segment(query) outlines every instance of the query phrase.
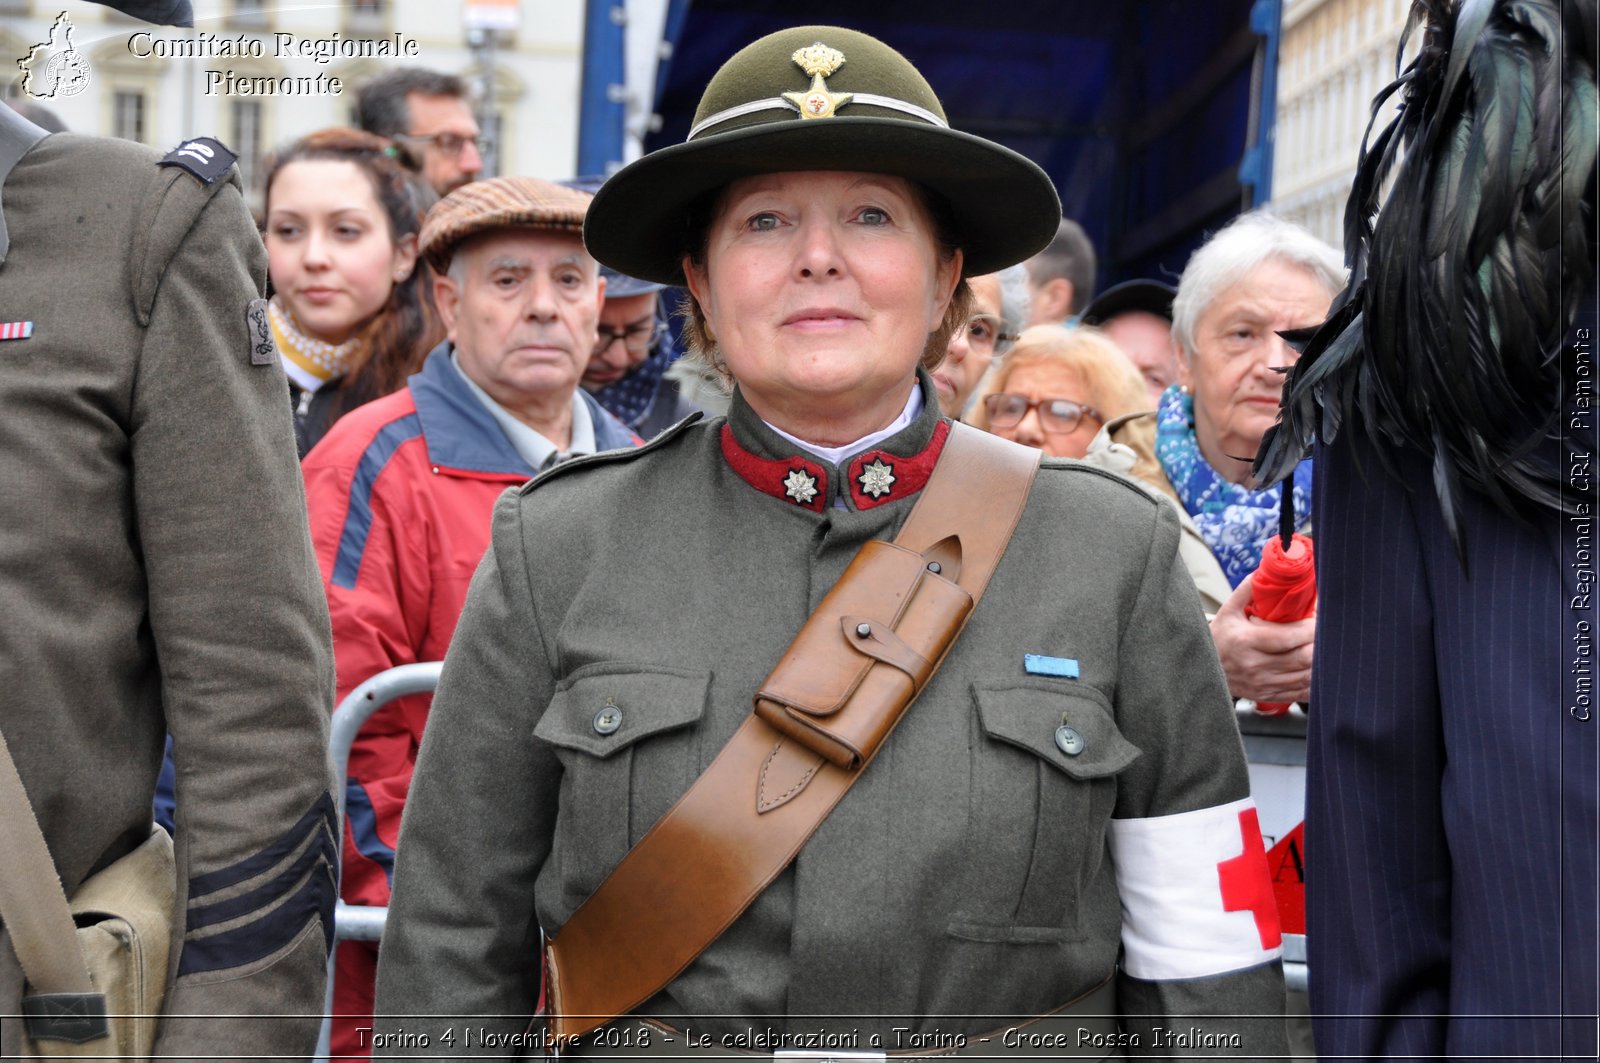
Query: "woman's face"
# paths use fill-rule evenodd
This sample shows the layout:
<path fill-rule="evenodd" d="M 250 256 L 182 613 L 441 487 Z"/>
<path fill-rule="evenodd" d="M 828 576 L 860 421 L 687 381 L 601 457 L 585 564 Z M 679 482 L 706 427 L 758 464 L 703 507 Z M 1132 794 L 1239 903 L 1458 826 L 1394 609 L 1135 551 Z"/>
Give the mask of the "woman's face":
<path fill-rule="evenodd" d="M 395 281 L 408 275 L 416 262 L 414 235 L 397 244 L 371 182 L 354 162 L 316 158 L 288 163 L 278 171 L 268 191 L 266 237 L 270 273 L 276 293 L 305 334 L 328 343 L 342 343 L 385 306 Z"/>
<path fill-rule="evenodd" d="M 960 418 L 969 398 L 992 362 L 1000 333 L 1001 295 L 1000 279 L 996 273 L 968 279 L 972 295 L 971 319 L 966 327 L 956 330 L 948 343 L 946 356 L 932 372 L 942 411 L 947 416 Z"/>
<path fill-rule="evenodd" d="M 1202 312 L 1195 327 L 1194 350 L 1180 353 L 1179 382 L 1193 393 L 1197 441 L 1202 455 L 1217 473 L 1230 482 L 1243 483 L 1249 478 L 1251 463 L 1265 433 L 1277 417 L 1284 375 L 1277 369 L 1293 365 L 1299 355 L 1276 334 L 1280 331 L 1315 325 L 1325 319 L 1332 296 L 1308 269 L 1277 259 L 1267 259 L 1233 286 L 1222 291 Z"/>
<path fill-rule="evenodd" d="M 941 262 L 932 223 L 914 187 L 902 178 L 852 172 L 791 172 L 740 179 L 729 186 L 710 224 L 703 264 L 685 260 L 685 273 L 728 368 L 752 408 L 767 421 L 812 442 L 839 446 L 888 424 L 902 411 L 930 334 L 938 328 L 959 277 L 961 254 Z"/>
<path fill-rule="evenodd" d="M 1018 367 L 1006 377 L 999 393 L 1023 396 L 1031 405 L 1018 423 L 1005 429 L 991 424 L 990 431 L 1003 438 L 1041 449 L 1049 457 L 1082 458 L 1102 425 L 1098 418 L 1085 412 L 1079 418 L 1076 426 L 1065 432 L 1053 429 L 1052 425 L 1041 421 L 1039 405 L 1054 400 L 1063 400 L 1082 406 L 1094 406 L 1082 375 L 1064 365 L 1053 363 L 1037 363 Z"/>

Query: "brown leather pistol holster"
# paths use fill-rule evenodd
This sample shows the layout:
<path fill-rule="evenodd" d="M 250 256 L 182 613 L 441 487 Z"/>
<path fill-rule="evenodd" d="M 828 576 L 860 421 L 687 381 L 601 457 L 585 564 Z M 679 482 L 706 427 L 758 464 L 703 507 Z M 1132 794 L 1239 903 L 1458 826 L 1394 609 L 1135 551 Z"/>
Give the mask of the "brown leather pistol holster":
<path fill-rule="evenodd" d="M 803 627 L 755 697 L 755 713 L 776 730 L 840 768 L 856 770 L 866 763 L 929 678 L 956 638 L 974 604 L 971 594 L 949 579 L 929 569 L 930 557 L 890 542 L 872 541 L 864 546 Z M 941 573 L 950 562 L 932 562 Z"/>

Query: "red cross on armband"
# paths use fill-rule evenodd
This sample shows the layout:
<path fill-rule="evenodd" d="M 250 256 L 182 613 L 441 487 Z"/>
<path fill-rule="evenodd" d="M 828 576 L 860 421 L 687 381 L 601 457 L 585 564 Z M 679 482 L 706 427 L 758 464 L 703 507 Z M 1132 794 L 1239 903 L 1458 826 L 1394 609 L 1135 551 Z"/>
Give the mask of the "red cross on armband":
<path fill-rule="evenodd" d="M 1217 864 L 1224 911 L 1250 911 L 1254 917 L 1262 948 L 1268 950 L 1280 947 L 1282 939 L 1273 891 L 1256 809 L 1252 807 L 1239 811 L 1238 816 L 1242 845 L 1242 853 Z"/>

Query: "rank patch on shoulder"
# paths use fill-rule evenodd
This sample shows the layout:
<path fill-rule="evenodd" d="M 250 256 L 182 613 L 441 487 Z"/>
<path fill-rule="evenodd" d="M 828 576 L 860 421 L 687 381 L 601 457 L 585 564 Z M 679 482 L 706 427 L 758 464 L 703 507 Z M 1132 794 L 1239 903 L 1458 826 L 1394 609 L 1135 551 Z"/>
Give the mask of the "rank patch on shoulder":
<path fill-rule="evenodd" d="M 249 337 L 250 361 L 252 365 L 272 365 L 277 363 L 277 352 L 269 321 L 267 300 L 258 297 L 249 304 L 246 314 Z"/>
<path fill-rule="evenodd" d="M 208 185 L 214 183 L 224 177 L 238 157 L 219 141 L 209 137 L 199 137 L 187 140 L 171 151 L 158 162 L 158 166 L 177 166 L 183 168 Z"/>

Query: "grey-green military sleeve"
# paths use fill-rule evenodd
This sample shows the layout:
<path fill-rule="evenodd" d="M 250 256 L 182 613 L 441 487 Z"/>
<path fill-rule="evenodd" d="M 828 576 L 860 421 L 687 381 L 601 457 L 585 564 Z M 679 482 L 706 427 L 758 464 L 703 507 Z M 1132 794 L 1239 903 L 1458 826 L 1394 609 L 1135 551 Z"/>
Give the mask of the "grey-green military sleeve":
<path fill-rule="evenodd" d="M 548 651 L 535 614 L 521 495 L 509 491 L 495 506 L 492 544 L 476 573 L 449 649 L 428 719 L 402 821 L 390 911 L 379 963 L 374 1031 L 377 1052 L 432 1057 L 514 1053 L 513 1045 L 492 1041 L 522 1034 L 537 1005 L 541 974 L 540 939 L 533 884 L 550 851 L 561 769 L 549 746 L 536 742 L 532 732 L 554 689 Z"/>
<path fill-rule="evenodd" d="M 131 264 L 135 308 L 145 322 L 130 406 L 131 478 L 136 527 L 147 581 L 149 629 L 176 766 L 179 909 L 173 975 L 156 1051 L 162 1057 L 261 1058 L 310 1054 L 320 1022 L 335 884 L 331 776 L 326 743 L 333 679 L 329 623 L 309 534 L 282 370 L 272 357 L 253 352 L 246 315 L 265 282 L 265 255 L 234 176 L 212 185 L 164 168 L 151 186 L 151 236 Z"/>
<path fill-rule="evenodd" d="M 1179 558 L 1180 523 L 1171 505 L 1156 505 L 1143 579 L 1132 609 L 1122 620 L 1116 710 L 1118 728 L 1144 753 L 1123 774 L 1109 836 L 1123 919 L 1118 1000 L 1125 1030 L 1137 1038 L 1128 1054 L 1162 1059 L 1189 1056 L 1278 1057 L 1287 1054 L 1277 919 L 1241 743 L 1222 672 L 1191 579 Z"/>

